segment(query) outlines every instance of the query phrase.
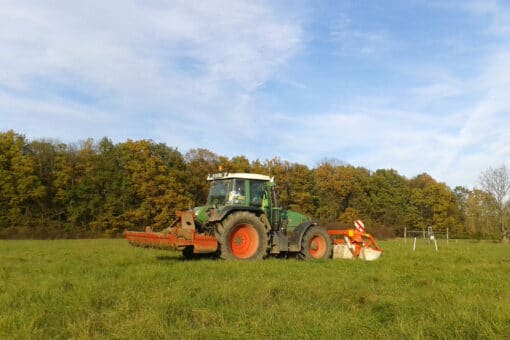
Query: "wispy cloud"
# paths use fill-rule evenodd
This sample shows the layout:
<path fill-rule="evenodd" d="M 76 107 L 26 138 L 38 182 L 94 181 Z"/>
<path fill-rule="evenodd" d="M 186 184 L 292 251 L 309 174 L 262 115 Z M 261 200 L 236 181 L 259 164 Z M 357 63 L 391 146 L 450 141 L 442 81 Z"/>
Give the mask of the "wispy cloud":
<path fill-rule="evenodd" d="M 441 79 L 436 82 L 421 86 L 411 90 L 411 91 L 415 96 L 420 97 L 424 100 L 430 102 L 457 96 L 463 94 L 462 84 L 458 80 L 454 79 L 448 80 L 443 80 Z"/>
<path fill-rule="evenodd" d="M 431 121 L 431 117 L 423 113 L 375 107 L 370 110 L 367 106 L 342 113 L 332 113 L 307 116 L 297 121 L 295 117 L 285 117 L 281 122 L 293 131 L 301 130 L 312 132 L 301 134 L 300 138 L 295 138 L 295 134 L 291 132 L 280 136 L 282 145 L 292 144 L 295 151 L 293 156 L 305 163 L 312 164 L 327 156 L 334 156 L 351 164 L 367 167 L 371 169 L 398 167 L 405 175 L 415 175 L 425 171 L 439 175 L 446 175 L 438 172 L 438 168 L 447 166 L 451 156 L 448 150 L 458 142 L 451 137 L 448 131 L 451 127 L 459 125 L 450 116 L 438 117 Z"/>
<path fill-rule="evenodd" d="M 337 53 L 342 55 L 365 56 L 371 56 L 383 52 L 392 47 L 395 43 L 387 32 L 381 30 L 377 31 L 358 28 L 349 17 L 342 15 L 333 24 L 329 31 L 330 38 L 337 48 Z"/>
<path fill-rule="evenodd" d="M 199 129 L 198 120 L 203 118 L 202 110 L 209 113 L 211 121 L 225 120 L 231 112 L 221 111 L 228 105 L 237 106 L 236 99 L 250 93 L 266 82 L 301 46 L 301 29 L 299 25 L 274 12 L 268 2 L 235 1 L 219 1 L 199 2 L 184 1 L 140 3 L 89 1 L 85 3 L 15 1 L 3 4 L 0 10 L 2 25 L 0 32 L 0 86 L 2 115 L 19 115 L 18 103 L 23 101 L 24 116 L 10 117 L 11 127 L 2 119 L 1 128 L 37 125 L 43 117 L 54 117 L 55 108 L 73 115 L 76 106 L 80 106 L 80 113 L 101 124 L 100 112 L 106 111 L 117 118 L 136 112 L 144 112 L 151 116 L 139 124 L 163 120 L 182 119 Z M 44 114 L 36 114 L 45 108 L 49 110 Z M 53 124 L 63 124 L 56 119 Z"/>

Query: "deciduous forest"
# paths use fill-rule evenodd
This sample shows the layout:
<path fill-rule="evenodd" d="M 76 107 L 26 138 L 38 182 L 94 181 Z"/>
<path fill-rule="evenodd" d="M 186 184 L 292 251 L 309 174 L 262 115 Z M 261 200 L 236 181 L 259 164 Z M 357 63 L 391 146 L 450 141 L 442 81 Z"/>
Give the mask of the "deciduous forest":
<path fill-rule="evenodd" d="M 229 158 L 205 149 L 193 149 L 183 154 L 178 149 L 150 140 L 129 140 L 116 144 L 107 138 L 96 141 L 90 139 L 72 144 L 66 144 L 50 139 L 30 140 L 13 130 L 0 133 L 0 238 L 54 238 L 118 236 L 125 229 L 141 229 L 147 226 L 158 228 L 168 225 L 174 218 L 174 212 L 205 203 L 208 191 L 207 174 L 218 172 L 219 166 L 226 172 L 252 172 L 275 176 L 281 206 L 313 216 L 323 224 L 335 224 L 351 227 L 353 219 L 362 218 L 369 232 L 386 237 L 402 235 L 404 228 L 413 229 L 431 226 L 437 230 L 448 229 L 453 237 L 501 238 L 501 210 L 494 195 L 488 191 L 460 187 L 452 188 L 424 173 L 412 178 L 406 178 L 393 169 L 373 170 L 326 160 L 313 168 L 277 158 L 250 161 L 242 155 Z"/>

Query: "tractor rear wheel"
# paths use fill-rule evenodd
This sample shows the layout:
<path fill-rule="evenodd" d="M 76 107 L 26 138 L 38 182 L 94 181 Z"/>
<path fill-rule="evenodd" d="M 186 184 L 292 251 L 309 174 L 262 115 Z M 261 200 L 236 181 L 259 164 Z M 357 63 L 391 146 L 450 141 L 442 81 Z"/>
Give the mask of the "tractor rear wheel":
<path fill-rule="evenodd" d="M 300 258 L 305 260 L 316 259 L 326 259 L 331 258 L 332 250 L 332 242 L 330 237 L 326 230 L 317 226 L 313 226 L 308 229 L 303 237 L 301 245 L 301 250 L 299 254 Z"/>
<path fill-rule="evenodd" d="M 269 248 L 268 237 L 268 233 L 264 225 L 257 216 L 249 212 L 242 211 L 230 214 L 222 223 L 217 225 L 215 234 L 219 244 L 219 256 L 224 259 L 229 260 L 256 260 L 263 259 L 267 254 Z"/>

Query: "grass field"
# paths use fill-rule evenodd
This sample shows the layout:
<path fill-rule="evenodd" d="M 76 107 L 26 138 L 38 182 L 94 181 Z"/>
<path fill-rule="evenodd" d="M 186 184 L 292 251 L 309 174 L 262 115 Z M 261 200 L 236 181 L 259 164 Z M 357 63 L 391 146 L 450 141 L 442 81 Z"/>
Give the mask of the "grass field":
<path fill-rule="evenodd" d="M 206 259 L 183 262 L 179 253 L 130 247 L 124 240 L 103 240 L 16 241 L 0 241 L 0 338 L 290 338 L 510 338 L 510 247 L 503 244 L 462 242 L 439 243 L 439 253 L 422 241 L 415 252 L 401 240 L 380 242 L 386 253 L 376 262 L 337 260 L 314 262 L 272 259 L 256 262 L 229 262 Z"/>

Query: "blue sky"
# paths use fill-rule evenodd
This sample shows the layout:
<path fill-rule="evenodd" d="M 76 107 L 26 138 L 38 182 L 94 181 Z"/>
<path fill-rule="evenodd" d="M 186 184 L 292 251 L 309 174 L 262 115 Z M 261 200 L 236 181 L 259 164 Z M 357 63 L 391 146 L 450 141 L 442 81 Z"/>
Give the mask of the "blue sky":
<path fill-rule="evenodd" d="M 246 155 L 250 160 L 277 157 L 313 167 L 327 157 L 370 169 L 393 168 L 409 178 L 424 172 L 450 185 L 476 186 L 480 172 L 490 166 L 510 165 L 510 4 L 505 1 L 433 1 L 417 0 L 395 1 L 101 1 L 3 1 L 0 5 L 0 130 L 14 129 L 30 138 L 54 138 L 66 142 L 106 136 L 117 142 L 133 139 L 151 139 L 177 148 L 183 153 L 192 148 L 206 148 L 225 156 Z"/>

